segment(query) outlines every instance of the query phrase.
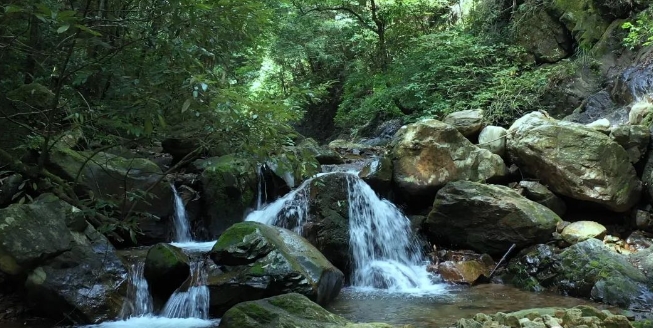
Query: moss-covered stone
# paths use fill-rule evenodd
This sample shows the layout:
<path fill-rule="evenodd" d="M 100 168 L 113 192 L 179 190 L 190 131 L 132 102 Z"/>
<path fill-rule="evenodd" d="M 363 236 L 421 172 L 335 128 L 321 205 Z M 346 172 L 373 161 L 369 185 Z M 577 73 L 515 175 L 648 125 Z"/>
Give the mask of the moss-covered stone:
<path fill-rule="evenodd" d="M 212 235 L 217 236 L 234 223 L 242 221 L 247 208 L 251 207 L 256 198 L 257 182 L 257 163 L 253 160 L 231 154 L 215 158 L 207 162 L 201 176 L 201 181 L 203 187 L 206 213 L 210 220 L 209 229 Z"/>
<path fill-rule="evenodd" d="M 538 62 L 554 63 L 569 56 L 572 50 L 572 41 L 566 28 L 560 21 L 551 17 L 548 12 L 534 1 L 526 1 L 525 5 L 520 6 L 513 20 L 516 24 L 516 42 L 534 56 Z"/>
<path fill-rule="evenodd" d="M 291 292 L 300 293 L 321 304 L 327 303 L 337 295 L 344 282 L 344 275 L 335 267 L 313 246 L 300 236 L 288 230 L 255 222 L 242 222 L 234 225 L 225 231 L 213 247 L 210 256 L 217 264 L 223 266 L 227 273 L 207 278 L 212 295 L 219 295 L 211 298 L 211 312 L 216 315 L 220 315 L 230 307 L 240 302 Z"/>
<path fill-rule="evenodd" d="M 144 275 L 153 296 L 164 301 L 168 299 L 170 295 L 188 279 L 190 274 L 190 265 L 188 256 L 182 252 L 182 250 L 169 244 L 161 243 L 150 248 L 145 259 Z"/>
<path fill-rule="evenodd" d="M 595 4 L 600 1 L 592 0 L 547 0 L 548 7 L 556 18 L 558 18 L 574 36 L 575 40 L 579 43 L 582 48 L 589 50 L 601 37 L 608 27 L 612 19 L 604 17 L 599 7 Z"/>
<path fill-rule="evenodd" d="M 119 314 L 127 290 L 127 270 L 115 249 L 107 239 L 88 224 L 86 229 L 82 232 L 71 232 L 73 239 L 72 247 L 67 251 L 51 259 L 46 260 L 38 267 L 30 272 L 25 283 L 29 300 L 35 304 L 39 311 L 48 315 L 53 319 L 76 324 L 91 324 L 113 319 Z"/>
<path fill-rule="evenodd" d="M 0 210 L 0 271 L 13 275 L 24 273 L 36 267 L 44 261 L 57 256 L 73 248 L 74 241 L 67 225 L 73 213 L 73 207 L 51 195 L 45 194 L 30 204 L 15 204 Z"/>
<path fill-rule="evenodd" d="M 304 296 L 296 293 L 289 294 L 272 297 L 256 301 L 244 302 L 235 306 L 225 313 L 220 324 L 219 328 L 289 328 L 293 327 L 312 328 L 333 328 L 337 327 L 360 328 L 389 328 L 393 326 L 378 323 L 366 324 L 355 324 L 337 315 L 330 313 Z"/>

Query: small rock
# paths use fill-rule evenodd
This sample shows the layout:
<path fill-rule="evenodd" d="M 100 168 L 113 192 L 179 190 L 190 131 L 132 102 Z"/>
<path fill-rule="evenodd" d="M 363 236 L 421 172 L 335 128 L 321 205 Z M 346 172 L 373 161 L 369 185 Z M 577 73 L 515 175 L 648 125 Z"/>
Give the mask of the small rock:
<path fill-rule="evenodd" d="M 561 234 L 563 239 L 570 244 L 574 244 L 591 238 L 595 238 L 601 240 L 606 235 L 607 229 L 602 225 L 598 223 L 591 221 L 578 221 L 570 224 L 564 228 Z"/>
<path fill-rule="evenodd" d="M 486 149 L 493 153 L 503 157 L 505 156 L 506 148 L 506 137 L 507 131 L 505 128 L 496 126 L 487 126 L 480 132 L 478 140 L 478 147 L 481 148 Z"/>
<path fill-rule="evenodd" d="M 471 138 L 476 134 L 480 132 L 484 125 L 483 116 L 483 111 L 479 109 L 475 110 L 465 110 L 452 113 L 446 116 L 443 121 L 448 124 L 453 126 L 463 135 L 467 138 Z"/>

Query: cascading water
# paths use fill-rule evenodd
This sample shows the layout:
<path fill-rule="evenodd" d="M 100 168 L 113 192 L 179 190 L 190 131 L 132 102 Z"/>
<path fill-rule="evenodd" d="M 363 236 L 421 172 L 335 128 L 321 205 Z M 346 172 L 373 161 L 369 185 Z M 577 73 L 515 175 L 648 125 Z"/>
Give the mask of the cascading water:
<path fill-rule="evenodd" d="M 258 169 L 258 186 L 257 199 L 256 210 L 261 210 L 263 207 L 267 198 L 267 189 L 266 182 L 264 174 L 264 170 L 265 168 L 262 164 Z"/>
<path fill-rule="evenodd" d="M 124 303 L 120 314 L 120 318 L 125 319 L 147 315 L 153 313 L 153 301 L 149 291 L 147 282 L 143 275 L 144 269 L 144 263 L 138 263 L 131 266 L 128 282 L 127 298 Z"/>
<path fill-rule="evenodd" d="M 192 236 L 190 230 L 190 224 L 188 220 L 184 204 L 173 183 L 171 185 L 174 197 L 174 225 L 175 237 L 174 241 L 181 243 L 188 242 L 192 241 Z"/>
<path fill-rule="evenodd" d="M 352 283 L 353 287 L 370 288 L 381 288 L 390 291 L 413 293 L 441 293 L 444 289 L 443 285 L 434 283 L 433 277 L 426 269 L 426 261 L 410 228 L 410 221 L 389 201 L 380 199 L 371 188 L 354 173 L 324 173 L 317 177 L 329 174 L 346 174 L 348 189 L 350 246 L 354 261 Z M 300 187 L 261 210 L 253 212 L 245 219 L 249 221 L 255 221 L 271 225 L 279 225 L 293 230 L 301 234 L 301 227 L 308 221 L 310 185 L 314 178 L 303 183 Z"/>
<path fill-rule="evenodd" d="M 186 318 L 190 317 L 204 319 L 208 319 L 208 314 L 210 293 L 206 283 L 207 276 L 206 272 L 203 268 L 203 262 L 195 260 L 191 263 L 191 280 L 190 285 L 187 290 L 183 291 L 179 290 L 173 293 L 166 304 L 162 312 L 163 316 L 171 318 Z"/>

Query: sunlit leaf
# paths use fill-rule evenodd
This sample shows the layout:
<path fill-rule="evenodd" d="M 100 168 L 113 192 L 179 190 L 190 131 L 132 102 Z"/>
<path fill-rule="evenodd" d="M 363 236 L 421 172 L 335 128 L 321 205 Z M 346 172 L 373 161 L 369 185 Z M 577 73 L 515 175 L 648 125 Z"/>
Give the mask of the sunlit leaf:
<path fill-rule="evenodd" d="M 57 33 L 61 34 L 62 33 L 66 32 L 70 27 L 70 25 L 68 24 L 62 26 L 57 29 Z"/>

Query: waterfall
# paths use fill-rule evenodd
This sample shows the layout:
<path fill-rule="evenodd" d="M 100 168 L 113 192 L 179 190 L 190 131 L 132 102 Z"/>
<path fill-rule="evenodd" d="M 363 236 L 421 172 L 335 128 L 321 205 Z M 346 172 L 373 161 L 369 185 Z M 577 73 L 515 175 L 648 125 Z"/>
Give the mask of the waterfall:
<path fill-rule="evenodd" d="M 184 291 L 178 290 L 173 293 L 166 304 L 162 312 L 162 316 L 170 318 L 191 318 L 208 319 L 209 302 L 210 296 L 209 290 L 206 284 L 207 274 L 204 268 L 204 263 L 194 259 L 191 263 L 191 279 L 189 288 Z"/>
<path fill-rule="evenodd" d="M 329 174 L 346 174 L 348 191 L 350 248 L 354 262 L 351 282 L 354 287 L 384 289 L 390 291 L 414 293 L 441 293 L 443 289 L 442 284 L 434 284 L 432 275 L 426 271 L 426 258 L 420 250 L 417 239 L 412 232 L 409 219 L 389 201 L 380 199 L 372 189 L 354 173 L 326 173 L 317 176 Z M 314 178 L 305 182 L 298 188 L 259 211 L 252 212 L 245 220 L 255 221 L 271 225 L 279 225 L 293 230 L 301 234 L 301 227 L 308 221 L 310 185 Z"/>
<path fill-rule="evenodd" d="M 173 183 L 171 186 L 174 196 L 174 225 L 175 237 L 174 241 L 181 243 L 188 242 L 192 241 L 192 236 L 190 230 L 190 224 L 188 220 L 184 204 Z"/>
<path fill-rule="evenodd" d="M 119 316 L 123 319 L 127 319 L 133 317 L 138 317 L 151 314 L 153 310 L 153 301 L 148 289 L 148 284 L 144 277 L 144 263 L 132 264 L 128 279 L 128 286 L 127 297 L 124 302 Z"/>
<path fill-rule="evenodd" d="M 258 186 L 257 199 L 256 210 L 261 210 L 263 207 L 267 198 L 267 187 L 264 174 L 264 165 L 260 165 L 258 169 Z"/>

